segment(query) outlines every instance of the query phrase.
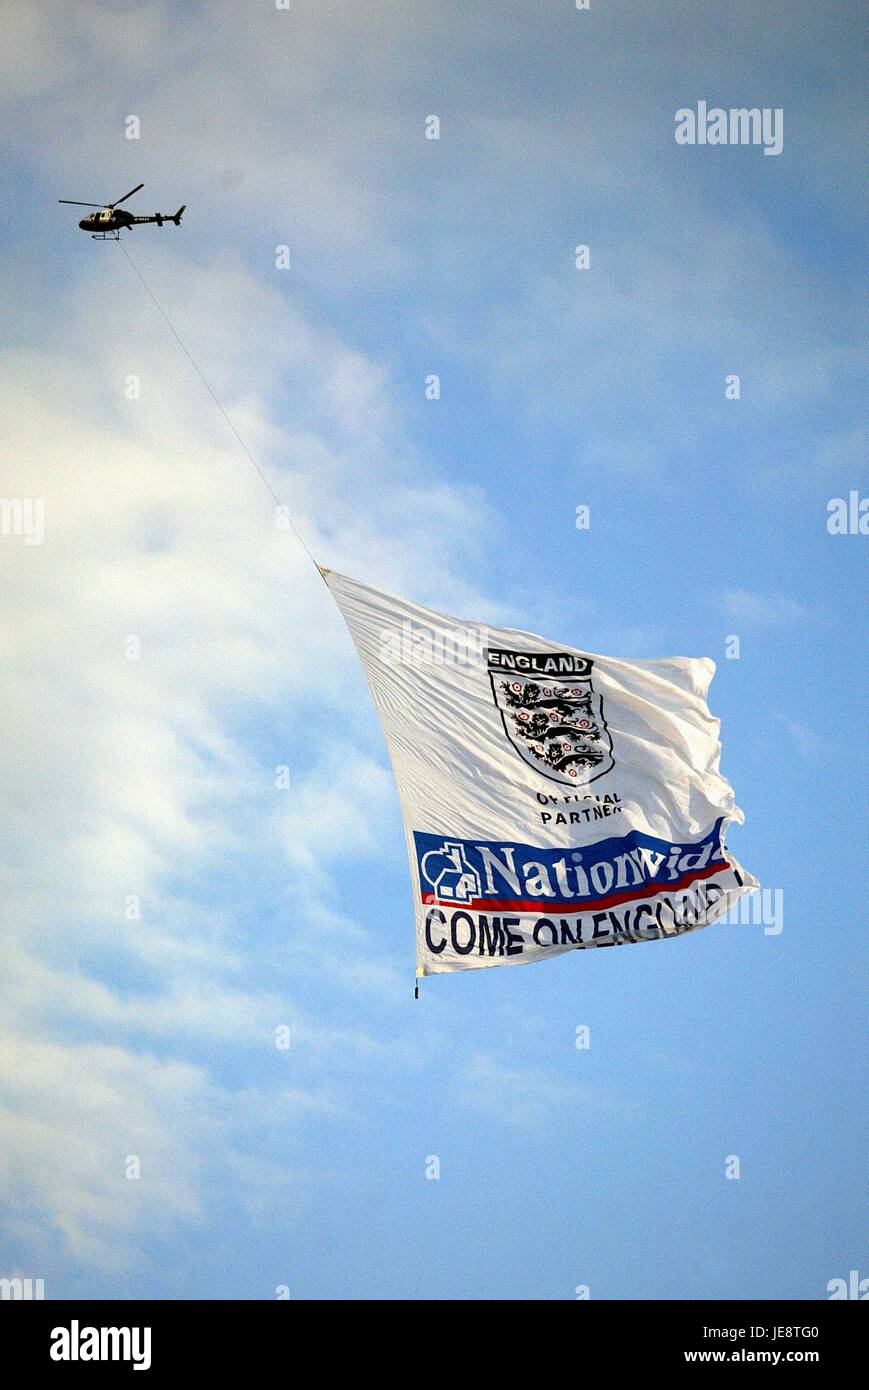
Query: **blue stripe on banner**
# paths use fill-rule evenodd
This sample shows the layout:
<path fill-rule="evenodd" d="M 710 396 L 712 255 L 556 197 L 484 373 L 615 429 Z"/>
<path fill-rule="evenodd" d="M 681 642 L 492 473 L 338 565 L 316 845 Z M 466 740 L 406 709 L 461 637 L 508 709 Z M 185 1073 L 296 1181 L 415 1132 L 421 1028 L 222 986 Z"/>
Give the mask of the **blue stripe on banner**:
<path fill-rule="evenodd" d="M 545 848 L 514 842 L 471 840 L 425 832 L 413 832 L 422 902 L 519 912 L 558 911 L 578 912 L 650 896 L 660 890 L 679 890 L 730 866 L 722 846 L 723 817 L 718 819 L 710 831 L 697 840 L 674 842 L 636 831 L 581 847 Z"/>

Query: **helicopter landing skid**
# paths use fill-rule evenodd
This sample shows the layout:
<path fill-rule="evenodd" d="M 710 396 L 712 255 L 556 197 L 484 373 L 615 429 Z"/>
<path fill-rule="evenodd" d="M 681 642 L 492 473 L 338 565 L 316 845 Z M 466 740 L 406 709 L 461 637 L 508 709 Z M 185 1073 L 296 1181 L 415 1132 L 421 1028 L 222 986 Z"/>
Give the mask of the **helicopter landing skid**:
<path fill-rule="evenodd" d="M 97 233 L 92 233 L 92 239 L 106 240 L 110 239 L 118 241 L 119 240 L 120 228 L 112 231 L 105 231 Z"/>

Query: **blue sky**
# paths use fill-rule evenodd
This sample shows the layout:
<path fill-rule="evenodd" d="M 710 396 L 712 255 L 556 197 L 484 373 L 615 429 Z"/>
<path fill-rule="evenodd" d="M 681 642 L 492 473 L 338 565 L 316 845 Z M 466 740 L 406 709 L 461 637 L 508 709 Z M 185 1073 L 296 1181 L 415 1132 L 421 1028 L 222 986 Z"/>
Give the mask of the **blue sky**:
<path fill-rule="evenodd" d="M 2 3 L 4 98 L 2 497 L 45 499 L 44 544 L 0 537 L 6 637 L 1 868 L 6 915 L 0 996 L 0 1273 L 45 1278 L 47 1297 L 234 1297 L 415 1298 L 621 1298 L 824 1297 L 828 1281 L 865 1266 L 864 1185 L 865 889 L 865 536 L 827 533 L 828 500 L 866 491 L 865 312 L 858 272 L 863 206 L 858 5 L 617 3 L 408 3 L 82 4 Z M 397 801 L 367 688 L 336 610 L 118 246 L 91 242 L 56 198 L 112 199 L 144 179 L 134 211 L 187 209 L 181 228 L 138 227 L 126 243 L 136 264 L 321 561 L 469 620 L 522 626 L 586 650 L 625 655 L 709 654 L 719 663 L 709 702 L 722 720 L 723 767 L 747 816 L 730 841 L 748 869 L 784 898 L 784 930 L 723 924 L 668 943 L 425 981 L 415 1004 L 410 893 Z M 783 109 L 784 151 L 676 145 L 673 113 L 698 102 Z"/>

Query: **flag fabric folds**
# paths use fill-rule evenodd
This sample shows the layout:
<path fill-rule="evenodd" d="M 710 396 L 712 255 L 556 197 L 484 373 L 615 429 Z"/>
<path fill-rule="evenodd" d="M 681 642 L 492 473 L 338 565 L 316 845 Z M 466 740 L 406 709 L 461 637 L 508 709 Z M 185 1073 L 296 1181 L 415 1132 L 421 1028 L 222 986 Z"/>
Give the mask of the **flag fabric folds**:
<path fill-rule="evenodd" d="M 627 661 L 572 649 L 523 631 L 491 628 L 443 615 L 329 570 L 321 571 L 354 640 L 372 691 L 397 781 L 410 862 L 417 941 L 417 972 L 424 975 L 543 959 L 570 950 L 658 939 L 694 930 L 719 918 L 758 884 L 724 847 L 728 824 L 744 819 L 719 768 L 719 725 L 705 702 L 715 663 L 704 657 Z"/>

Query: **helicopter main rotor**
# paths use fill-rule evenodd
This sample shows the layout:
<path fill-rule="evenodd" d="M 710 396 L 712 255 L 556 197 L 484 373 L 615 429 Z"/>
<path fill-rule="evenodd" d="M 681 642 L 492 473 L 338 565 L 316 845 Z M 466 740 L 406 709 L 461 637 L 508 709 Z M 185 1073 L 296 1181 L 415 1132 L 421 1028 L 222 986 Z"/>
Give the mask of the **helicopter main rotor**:
<path fill-rule="evenodd" d="M 59 199 L 58 202 L 70 205 L 113 209 L 119 206 L 135 193 L 145 186 L 141 183 L 113 203 L 96 203 L 73 200 Z"/>

